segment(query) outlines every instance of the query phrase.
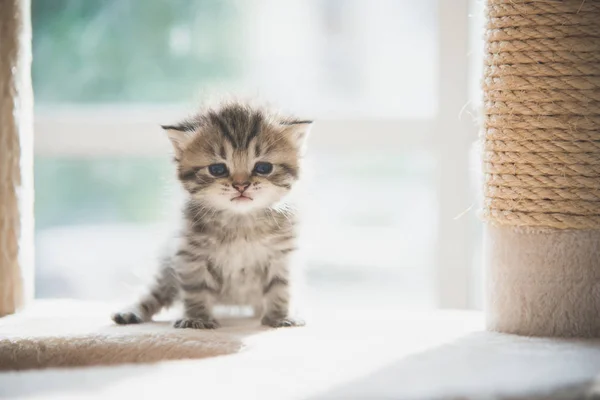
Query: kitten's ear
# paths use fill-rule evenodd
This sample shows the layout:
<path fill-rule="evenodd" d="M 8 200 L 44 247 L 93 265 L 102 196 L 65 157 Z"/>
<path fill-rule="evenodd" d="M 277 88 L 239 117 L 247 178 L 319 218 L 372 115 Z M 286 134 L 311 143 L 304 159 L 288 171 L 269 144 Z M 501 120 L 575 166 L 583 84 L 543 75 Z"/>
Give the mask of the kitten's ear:
<path fill-rule="evenodd" d="M 309 134 L 313 124 L 313 121 L 309 120 L 289 120 L 282 123 L 286 126 L 285 132 L 288 132 L 300 147 L 304 147 L 306 140 Z"/>
<path fill-rule="evenodd" d="M 173 146 L 175 153 L 176 157 L 180 156 L 191 135 L 196 127 L 189 123 L 181 123 L 183 124 L 171 125 L 160 125 L 166 132 Z"/>

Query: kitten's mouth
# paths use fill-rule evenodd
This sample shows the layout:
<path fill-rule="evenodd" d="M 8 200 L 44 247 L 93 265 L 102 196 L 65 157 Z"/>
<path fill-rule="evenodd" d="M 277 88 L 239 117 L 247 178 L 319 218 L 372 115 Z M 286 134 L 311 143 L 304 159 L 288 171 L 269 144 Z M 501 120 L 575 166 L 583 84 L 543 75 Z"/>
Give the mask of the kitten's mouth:
<path fill-rule="evenodd" d="M 241 202 L 250 201 L 254 200 L 252 198 L 247 196 L 243 194 L 239 194 L 241 195 L 232 198 L 231 201 L 234 202 Z"/>

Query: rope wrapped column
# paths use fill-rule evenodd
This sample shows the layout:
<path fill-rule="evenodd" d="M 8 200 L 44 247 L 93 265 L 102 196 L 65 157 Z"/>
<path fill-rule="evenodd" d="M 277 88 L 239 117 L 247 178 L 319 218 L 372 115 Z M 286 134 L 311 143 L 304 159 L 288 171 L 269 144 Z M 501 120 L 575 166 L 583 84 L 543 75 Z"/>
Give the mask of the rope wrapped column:
<path fill-rule="evenodd" d="M 30 4 L 29 0 L 1 0 L 0 5 L 0 316 L 14 313 L 33 292 L 33 181 L 32 94 L 30 70 L 31 60 L 31 43 Z"/>
<path fill-rule="evenodd" d="M 483 214 L 488 223 L 486 235 L 487 299 L 486 312 L 488 329 L 527 335 L 600 337 L 600 0 L 487 0 L 487 12 L 485 74 L 483 83 L 485 116 L 483 126 L 484 152 L 483 158 L 485 177 Z"/>

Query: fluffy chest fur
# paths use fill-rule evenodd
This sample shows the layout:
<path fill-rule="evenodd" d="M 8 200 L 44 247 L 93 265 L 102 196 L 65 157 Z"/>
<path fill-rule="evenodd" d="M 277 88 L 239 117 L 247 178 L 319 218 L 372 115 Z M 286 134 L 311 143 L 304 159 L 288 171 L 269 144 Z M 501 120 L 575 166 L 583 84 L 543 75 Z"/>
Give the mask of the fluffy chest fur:
<path fill-rule="evenodd" d="M 266 277 L 269 273 L 271 268 L 270 262 L 273 256 L 273 252 L 264 241 L 259 239 L 250 241 L 239 239 L 216 247 L 210 252 L 209 257 L 213 262 L 216 269 L 222 276 L 222 285 L 219 295 L 219 302 L 226 304 L 247 304 L 256 305 L 262 297 Z"/>
<path fill-rule="evenodd" d="M 221 215 L 219 219 L 215 218 L 191 224 L 187 239 L 188 245 L 186 251 L 195 252 L 199 261 L 206 260 L 213 275 L 211 281 L 216 289 L 218 302 L 222 304 L 259 305 L 270 281 L 275 277 L 287 278 L 289 274 L 287 260 L 295 248 L 296 240 L 293 223 L 290 217 L 277 214 L 263 215 L 256 216 L 239 216 L 231 218 Z M 200 268 L 196 279 L 205 279 Z M 193 270 L 194 266 L 184 264 L 183 269 Z"/>

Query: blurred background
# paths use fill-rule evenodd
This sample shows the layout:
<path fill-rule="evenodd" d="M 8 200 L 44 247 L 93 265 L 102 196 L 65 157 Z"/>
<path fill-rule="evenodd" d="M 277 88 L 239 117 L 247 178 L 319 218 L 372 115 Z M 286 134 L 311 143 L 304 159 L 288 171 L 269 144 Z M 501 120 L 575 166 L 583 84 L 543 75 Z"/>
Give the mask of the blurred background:
<path fill-rule="evenodd" d="M 158 125 L 177 121 L 203 100 L 222 92 L 260 97 L 284 109 L 317 121 L 309 142 L 304 251 L 309 301 L 320 307 L 431 309 L 435 308 L 481 308 L 479 257 L 481 236 L 477 220 L 477 167 L 471 150 L 478 136 L 474 118 L 479 102 L 477 93 L 482 55 L 480 3 L 466 0 L 32 0 L 36 147 L 35 171 L 36 263 L 36 298 L 63 297 L 97 300 L 128 299 L 156 266 L 156 256 L 174 226 L 180 194 L 170 160 L 170 145 Z"/>

